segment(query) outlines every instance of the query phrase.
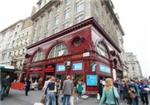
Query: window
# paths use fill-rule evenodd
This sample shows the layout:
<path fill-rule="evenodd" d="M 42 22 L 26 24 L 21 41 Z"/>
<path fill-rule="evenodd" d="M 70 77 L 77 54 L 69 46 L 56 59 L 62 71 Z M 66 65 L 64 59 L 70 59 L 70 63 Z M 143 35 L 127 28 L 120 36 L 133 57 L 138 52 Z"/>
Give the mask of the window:
<path fill-rule="evenodd" d="M 3 53 L 2 56 L 2 60 L 5 60 L 6 56 L 6 53 Z"/>
<path fill-rule="evenodd" d="M 97 79 L 98 81 L 97 75 L 86 75 L 86 82 L 87 86 L 97 86 Z"/>
<path fill-rule="evenodd" d="M 106 48 L 103 43 L 99 42 L 97 45 L 97 52 L 101 55 L 107 58 L 109 58 L 107 49 Z"/>
<path fill-rule="evenodd" d="M 58 32 L 58 28 L 57 27 L 53 29 L 54 34 L 55 33 Z"/>
<path fill-rule="evenodd" d="M 34 62 L 42 60 L 44 60 L 45 57 L 43 52 L 39 51 L 34 55 L 32 62 L 33 61 Z"/>
<path fill-rule="evenodd" d="M 65 22 L 64 25 L 64 29 L 69 27 L 71 25 L 70 22 Z"/>
<path fill-rule="evenodd" d="M 56 68 L 57 71 L 65 71 L 65 65 L 57 65 Z"/>
<path fill-rule="evenodd" d="M 57 45 L 54 47 L 53 47 L 48 56 L 48 58 L 51 58 L 60 56 L 68 54 L 68 52 L 67 47 L 63 44 L 59 44 Z"/>
<path fill-rule="evenodd" d="M 98 66 L 100 67 L 99 68 L 101 72 L 107 73 L 111 73 L 111 69 L 107 66 L 102 64 Z"/>
<path fill-rule="evenodd" d="M 82 70 L 82 63 L 73 63 L 72 66 L 72 70 Z"/>
<path fill-rule="evenodd" d="M 59 23 L 59 16 L 56 16 L 55 19 L 55 25 L 58 25 Z"/>
<path fill-rule="evenodd" d="M 69 5 L 71 0 L 64 0 L 65 5 Z"/>
<path fill-rule="evenodd" d="M 79 2 L 76 3 L 76 8 L 75 6 L 76 10 L 76 14 L 77 13 L 84 11 L 84 2 L 79 1 Z"/>
<path fill-rule="evenodd" d="M 81 22 L 84 18 L 84 15 L 78 15 L 80 16 L 76 17 L 75 21 L 76 19 L 76 23 L 77 23 Z"/>
<path fill-rule="evenodd" d="M 65 10 L 64 15 L 64 20 L 71 18 L 70 17 L 70 9 L 66 9 L 68 10 Z"/>

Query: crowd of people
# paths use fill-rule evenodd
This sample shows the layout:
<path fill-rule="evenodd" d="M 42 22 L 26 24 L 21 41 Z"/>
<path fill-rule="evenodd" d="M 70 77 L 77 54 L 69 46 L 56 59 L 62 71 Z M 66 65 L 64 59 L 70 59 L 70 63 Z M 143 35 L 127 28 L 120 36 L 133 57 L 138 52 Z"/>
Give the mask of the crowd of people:
<path fill-rule="evenodd" d="M 149 96 L 150 90 L 150 82 L 147 80 L 142 80 L 134 79 L 130 80 L 126 78 L 127 79 L 118 80 L 114 81 L 110 78 L 101 79 L 99 78 L 97 85 L 98 92 L 97 97 L 99 104 L 100 105 L 119 105 L 120 101 L 121 101 L 128 104 L 129 105 L 141 105 L 140 102 L 143 105 L 149 105 L 148 94 Z M 40 103 L 35 103 L 35 105 L 74 105 L 74 101 L 75 99 L 77 100 L 81 99 L 84 94 L 86 93 L 85 88 L 86 87 L 85 83 L 81 80 L 80 79 L 75 81 L 74 82 L 71 76 L 67 76 L 65 80 L 61 80 L 54 77 L 55 76 L 50 76 L 45 82 L 42 91 L 43 91 L 43 95 Z M 27 96 L 31 86 L 31 82 L 27 79 L 26 78 L 25 85 L 25 95 Z M 38 84 L 36 83 L 35 83 L 36 85 Z M 60 100 L 61 98 L 61 102 Z"/>
<path fill-rule="evenodd" d="M 142 105 L 148 105 L 149 105 L 148 94 L 149 96 L 150 86 L 150 82 L 147 80 L 139 80 L 135 79 L 129 80 L 130 79 L 117 80 L 114 82 L 113 83 L 112 79 L 108 78 L 109 79 L 105 79 L 105 82 L 101 80 L 99 80 L 98 87 L 100 98 L 100 104 L 98 105 L 104 105 L 102 104 L 111 105 L 119 105 L 119 102 L 120 100 L 125 102 L 129 105 L 141 105 L 140 103 L 142 103 Z"/>
<path fill-rule="evenodd" d="M 82 99 L 83 94 L 85 94 L 85 83 L 81 80 L 80 79 L 75 81 L 74 82 L 71 76 L 67 76 L 65 80 L 61 80 L 56 78 L 53 76 L 52 76 L 48 78 L 47 79 L 44 84 L 42 91 L 43 91 L 43 95 L 41 99 L 41 102 L 39 103 L 35 103 L 35 105 L 74 105 L 74 99 L 79 100 L 81 97 Z"/>

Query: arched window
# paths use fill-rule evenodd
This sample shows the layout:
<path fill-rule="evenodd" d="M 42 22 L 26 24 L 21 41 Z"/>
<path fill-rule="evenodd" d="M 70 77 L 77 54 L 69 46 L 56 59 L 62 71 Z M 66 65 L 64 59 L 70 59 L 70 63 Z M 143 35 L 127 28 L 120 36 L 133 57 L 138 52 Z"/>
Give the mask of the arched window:
<path fill-rule="evenodd" d="M 59 57 L 57 56 L 67 55 L 68 54 L 68 50 L 66 46 L 63 44 L 59 44 L 55 46 L 54 46 L 50 52 L 48 56 L 48 58 Z"/>
<path fill-rule="evenodd" d="M 44 60 L 45 56 L 43 52 L 39 51 L 34 55 L 32 62 L 33 61 L 34 62 L 42 60 Z"/>
<path fill-rule="evenodd" d="M 108 52 L 105 46 L 102 42 L 98 42 L 96 46 L 96 49 L 99 54 L 107 58 L 109 58 L 108 53 Z"/>

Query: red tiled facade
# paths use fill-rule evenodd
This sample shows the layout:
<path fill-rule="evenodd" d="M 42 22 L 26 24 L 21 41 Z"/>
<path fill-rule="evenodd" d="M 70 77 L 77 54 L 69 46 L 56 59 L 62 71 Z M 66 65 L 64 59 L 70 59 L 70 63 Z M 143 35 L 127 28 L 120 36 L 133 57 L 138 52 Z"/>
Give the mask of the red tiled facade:
<path fill-rule="evenodd" d="M 67 75 L 72 75 L 75 77 L 73 78 L 79 77 L 85 82 L 86 86 L 86 92 L 91 94 L 96 92 L 97 88 L 96 86 L 89 86 L 87 82 L 87 75 L 95 75 L 98 77 L 113 77 L 112 70 L 115 69 L 117 73 L 121 73 L 118 75 L 122 76 L 122 66 L 121 61 L 119 55 L 119 53 L 121 53 L 120 49 L 116 46 L 110 38 L 97 23 L 94 19 L 95 18 L 90 18 L 80 23 L 70 27 L 53 35 L 49 36 L 49 37 L 42 40 L 27 47 L 27 51 L 26 58 L 23 71 L 23 77 L 31 77 L 32 75 L 36 75 L 44 80 L 47 75 L 52 75 L 59 76 L 59 78 L 65 77 Z M 68 51 L 68 54 L 52 58 L 48 58 L 48 56 L 50 52 L 54 46 L 59 45 L 57 44 L 61 44 L 65 45 Z M 108 54 L 108 57 L 102 56 L 96 49 L 97 43 L 102 43 L 106 49 Z M 33 62 L 33 59 L 34 55 L 39 51 L 43 52 L 44 56 L 44 59 L 39 61 Z M 57 70 L 57 65 L 61 65 L 65 66 L 65 70 L 61 71 Z M 80 70 L 72 70 L 73 64 L 76 69 L 80 68 Z M 68 65 L 67 67 L 67 63 L 71 63 Z M 80 67 L 79 65 L 77 66 L 76 64 L 80 64 Z"/>

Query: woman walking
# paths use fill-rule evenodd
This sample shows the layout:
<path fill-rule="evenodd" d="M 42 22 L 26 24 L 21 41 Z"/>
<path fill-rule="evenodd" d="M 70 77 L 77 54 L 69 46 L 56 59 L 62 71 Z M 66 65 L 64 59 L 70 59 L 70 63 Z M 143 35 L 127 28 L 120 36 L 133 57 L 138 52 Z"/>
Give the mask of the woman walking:
<path fill-rule="evenodd" d="M 119 95 L 116 88 L 113 86 L 113 82 L 111 78 L 107 78 L 105 81 L 105 85 L 103 91 L 102 97 L 100 101 L 100 104 L 98 105 L 105 105 L 103 104 L 110 105 L 118 105 L 119 103 L 118 104 Z"/>

